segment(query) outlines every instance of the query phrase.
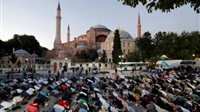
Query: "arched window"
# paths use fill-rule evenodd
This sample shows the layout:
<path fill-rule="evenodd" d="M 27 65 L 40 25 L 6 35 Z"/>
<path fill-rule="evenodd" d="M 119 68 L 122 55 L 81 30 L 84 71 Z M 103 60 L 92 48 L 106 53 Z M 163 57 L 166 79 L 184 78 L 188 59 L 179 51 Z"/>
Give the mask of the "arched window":
<path fill-rule="evenodd" d="M 59 69 L 61 69 L 63 65 L 61 61 L 59 64 Z"/>
<path fill-rule="evenodd" d="M 105 67 L 107 67 L 107 64 L 105 64 Z"/>

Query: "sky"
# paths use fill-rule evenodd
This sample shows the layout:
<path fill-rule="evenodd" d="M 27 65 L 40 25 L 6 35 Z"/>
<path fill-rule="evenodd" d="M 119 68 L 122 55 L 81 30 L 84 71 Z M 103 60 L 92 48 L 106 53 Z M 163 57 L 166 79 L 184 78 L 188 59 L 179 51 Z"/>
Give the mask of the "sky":
<path fill-rule="evenodd" d="M 66 43 L 67 39 L 67 30 L 68 24 L 70 27 L 70 40 L 73 40 L 73 38 L 86 33 L 89 28 L 98 24 L 104 25 L 108 28 L 113 31 L 118 28 L 122 29 L 130 33 L 133 37 L 137 37 L 137 27 L 138 13 L 140 13 L 141 23 L 142 27 L 141 28 L 142 33 L 149 31 L 153 35 L 160 31 L 171 32 L 175 32 L 179 34 L 184 31 L 200 31 L 200 14 L 198 14 L 188 5 L 182 7 L 171 11 L 170 13 L 164 13 L 160 11 L 153 11 L 153 13 L 148 13 L 145 6 L 140 5 L 135 8 L 131 8 L 130 6 L 126 6 L 116 0 L 0 0 L 0 38 L 3 42 L 13 38 L 14 34 L 22 35 L 24 34 L 29 35 L 33 35 L 37 39 L 41 46 L 52 49 L 56 31 L 56 11 L 58 3 L 60 1 L 61 11 L 61 41 Z"/>

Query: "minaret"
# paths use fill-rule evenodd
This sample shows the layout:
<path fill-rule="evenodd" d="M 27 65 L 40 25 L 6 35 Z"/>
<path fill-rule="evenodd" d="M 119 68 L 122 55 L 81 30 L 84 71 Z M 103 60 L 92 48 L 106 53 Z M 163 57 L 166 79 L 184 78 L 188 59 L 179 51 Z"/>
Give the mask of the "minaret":
<path fill-rule="evenodd" d="M 140 14 L 138 12 L 138 26 L 137 24 L 138 36 L 136 37 L 140 38 L 141 36 L 141 27 L 140 18 Z"/>
<path fill-rule="evenodd" d="M 68 24 L 67 35 L 67 42 L 71 41 L 70 40 L 70 28 Z"/>
<path fill-rule="evenodd" d="M 60 36 L 61 32 L 61 14 L 60 3 L 58 3 L 57 9 L 56 22 L 56 34 L 54 44 L 54 49 L 58 48 L 57 47 L 57 45 L 61 44 L 61 34 Z"/>

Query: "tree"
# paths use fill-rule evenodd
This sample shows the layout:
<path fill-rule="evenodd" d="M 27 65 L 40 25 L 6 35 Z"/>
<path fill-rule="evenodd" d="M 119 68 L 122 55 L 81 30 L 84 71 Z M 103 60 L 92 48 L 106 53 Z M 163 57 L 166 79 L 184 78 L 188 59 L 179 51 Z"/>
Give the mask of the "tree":
<path fill-rule="evenodd" d="M 139 50 L 138 50 L 140 57 L 143 62 L 146 60 L 151 61 L 154 54 L 153 55 L 154 47 L 153 40 L 151 36 L 151 33 L 147 32 L 145 32 L 142 36 L 142 37 L 137 39 L 136 41 L 136 45 L 137 45 Z"/>
<path fill-rule="evenodd" d="M 140 53 L 137 51 L 132 51 L 134 52 L 130 52 L 126 57 L 127 57 L 127 61 L 130 62 L 137 62 L 141 61 L 140 57 Z"/>
<path fill-rule="evenodd" d="M 136 43 L 138 46 L 140 53 L 141 51 L 141 56 L 143 59 L 144 60 L 148 60 L 148 62 L 157 62 L 155 61 L 162 59 L 160 58 L 162 55 L 166 55 L 168 58 L 166 59 L 184 59 L 182 60 L 194 59 L 193 55 L 194 53 L 196 58 L 199 57 L 198 52 L 200 49 L 200 44 L 199 46 L 200 38 L 200 34 L 198 31 L 192 32 L 187 32 L 183 31 L 179 36 L 177 33 L 171 32 L 159 32 L 155 34 L 154 38 L 150 39 L 149 39 L 145 37 L 150 37 L 146 34 L 145 34 L 146 36 L 143 35 L 141 39 L 137 39 Z M 150 43 L 151 41 L 151 45 Z"/>
<path fill-rule="evenodd" d="M 12 54 L 12 49 L 15 48 L 16 50 L 19 49 L 23 49 L 27 51 L 31 54 L 35 53 L 40 56 L 41 56 L 41 54 L 42 50 L 45 50 L 44 46 L 43 48 L 41 48 L 40 44 L 36 39 L 34 36 L 30 35 L 19 35 L 15 34 L 13 37 L 13 39 L 10 39 L 6 42 L 5 49 L 8 55 Z"/>
<path fill-rule="evenodd" d="M 98 56 L 98 54 L 96 50 L 91 48 L 87 50 L 87 54 L 88 58 L 87 56 L 88 61 L 93 62 L 91 61 L 95 61 L 95 60 Z"/>
<path fill-rule="evenodd" d="M 123 4 L 126 5 L 130 6 L 135 8 L 135 7 L 139 5 L 139 3 L 140 3 L 145 6 L 146 6 L 148 12 L 152 12 L 152 10 L 161 10 L 163 12 L 169 12 L 174 9 L 177 8 L 178 8 L 184 5 L 190 4 L 191 8 L 193 8 L 195 12 L 196 11 L 198 14 L 200 11 L 200 2 L 197 0 L 119 0 L 117 1 L 122 1 Z"/>
<path fill-rule="evenodd" d="M 15 64 L 17 62 L 17 58 L 15 54 L 13 53 L 9 59 L 12 63 L 13 64 Z"/>
<path fill-rule="evenodd" d="M 156 33 L 154 37 L 156 37 L 153 40 L 155 48 L 154 53 L 157 57 L 158 60 L 162 55 L 166 55 L 169 59 L 178 59 L 176 58 L 177 54 L 174 52 L 177 52 L 178 49 L 176 48 L 180 46 L 180 44 L 178 45 L 175 40 L 178 36 L 178 34 L 171 32 L 165 33 L 167 32 L 160 32 Z"/>
<path fill-rule="evenodd" d="M 5 47 L 5 42 L 1 40 L 0 41 L 0 57 L 4 55 L 5 55 L 6 52 Z"/>
<path fill-rule="evenodd" d="M 81 50 L 80 53 L 80 55 L 79 55 L 82 60 L 83 61 L 87 61 L 89 57 L 88 56 L 88 52 L 87 54 L 86 50 Z"/>
<path fill-rule="evenodd" d="M 121 44 L 120 36 L 119 31 L 120 30 L 116 29 L 114 35 L 114 42 L 113 40 L 114 44 L 113 45 L 112 58 L 113 63 L 118 64 L 118 63 L 120 60 L 119 55 L 122 55 Z"/>
<path fill-rule="evenodd" d="M 101 56 L 101 60 L 100 61 L 104 63 L 106 62 L 107 56 L 105 50 L 103 50 L 103 52 Z"/>

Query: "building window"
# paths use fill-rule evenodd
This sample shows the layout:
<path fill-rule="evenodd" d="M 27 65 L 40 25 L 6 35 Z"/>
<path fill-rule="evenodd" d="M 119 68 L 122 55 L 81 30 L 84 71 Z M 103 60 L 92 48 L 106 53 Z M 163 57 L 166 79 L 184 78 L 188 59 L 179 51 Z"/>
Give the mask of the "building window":
<path fill-rule="evenodd" d="M 123 54 L 127 54 L 126 53 L 125 51 L 127 50 L 123 49 Z"/>
<path fill-rule="evenodd" d="M 130 43 L 128 41 L 127 45 L 128 43 L 128 47 L 130 47 Z"/>
<path fill-rule="evenodd" d="M 123 42 L 123 47 L 125 47 L 125 42 Z"/>
<path fill-rule="evenodd" d="M 10 62 L 8 59 L 7 63 L 9 64 Z"/>
<path fill-rule="evenodd" d="M 107 64 L 105 64 L 105 67 L 107 67 Z"/>
<path fill-rule="evenodd" d="M 62 67 L 62 62 L 60 62 L 59 65 L 59 69 L 63 68 Z"/>
<path fill-rule="evenodd" d="M 128 49 L 128 53 L 130 53 L 130 49 Z"/>
<path fill-rule="evenodd" d="M 3 60 L 1 62 L 3 65 Z"/>

